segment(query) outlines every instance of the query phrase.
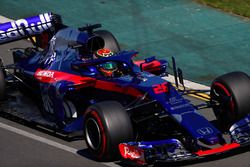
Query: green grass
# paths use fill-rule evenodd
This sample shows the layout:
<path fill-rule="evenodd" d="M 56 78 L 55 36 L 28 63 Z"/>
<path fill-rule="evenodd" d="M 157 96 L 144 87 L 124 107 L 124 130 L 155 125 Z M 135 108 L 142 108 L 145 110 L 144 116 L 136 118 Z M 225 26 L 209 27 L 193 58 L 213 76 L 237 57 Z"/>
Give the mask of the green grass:
<path fill-rule="evenodd" d="M 243 16 L 248 17 L 250 18 L 250 0 L 194 0 L 196 1 L 203 4 L 224 10 L 224 11 L 236 14 Z"/>

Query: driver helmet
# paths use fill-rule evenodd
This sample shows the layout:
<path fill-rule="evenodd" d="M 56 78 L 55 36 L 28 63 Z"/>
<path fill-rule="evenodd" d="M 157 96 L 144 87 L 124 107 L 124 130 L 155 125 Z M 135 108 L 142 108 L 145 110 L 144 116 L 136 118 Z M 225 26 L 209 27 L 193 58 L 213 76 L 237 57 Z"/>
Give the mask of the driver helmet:
<path fill-rule="evenodd" d="M 117 64 L 114 62 L 106 62 L 104 63 L 99 65 L 99 68 L 100 70 L 105 76 L 112 77 L 115 71 L 117 71 L 118 67 L 117 69 Z M 114 54 L 111 50 L 103 48 L 104 49 L 99 49 L 95 54 L 95 58 L 103 58 L 113 56 Z"/>

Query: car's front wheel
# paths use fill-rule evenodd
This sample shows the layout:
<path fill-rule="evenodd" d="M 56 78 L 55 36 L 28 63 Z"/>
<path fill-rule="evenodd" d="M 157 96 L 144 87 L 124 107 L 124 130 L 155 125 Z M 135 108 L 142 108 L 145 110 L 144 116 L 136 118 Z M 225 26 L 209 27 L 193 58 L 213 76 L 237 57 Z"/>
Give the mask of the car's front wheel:
<path fill-rule="evenodd" d="M 89 149 L 94 157 L 96 159 L 100 161 L 107 161 L 114 160 L 119 155 L 118 148 L 119 143 L 125 142 L 133 140 L 133 130 L 132 126 L 131 121 L 127 113 L 121 104 L 115 101 L 106 101 L 104 102 L 97 103 L 89 107 L 84 115 L 84 130 L 85 140 Z"/>
<path fill-rule="evenodd" d="M 226 74 L 219 77 L 214 80 L 211 87 L 211 91 L 210 94 L 211 98 L 211 102 L 214 104 L 213 109 L 219 123 L 224 129 L 228 129 L 232 124 L 241 119 L 245 116 L 250 113 L 250 79 L 248 75 L 242 72 L 232 72 L 227 74 Z"/>

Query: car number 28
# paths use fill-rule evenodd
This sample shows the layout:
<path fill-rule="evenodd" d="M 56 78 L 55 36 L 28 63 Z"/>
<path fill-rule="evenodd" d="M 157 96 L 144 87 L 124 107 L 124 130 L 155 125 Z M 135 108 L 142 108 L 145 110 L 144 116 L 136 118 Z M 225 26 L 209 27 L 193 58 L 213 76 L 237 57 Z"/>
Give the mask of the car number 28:
<path fill-rule="evenodd" d="M 164 82 L 160 84 L 156 84 L 152 86 L 154 93 L 157 94 L 165 93 L 169 91 L 168 88 L 168 83 L 166 82 Z"/>

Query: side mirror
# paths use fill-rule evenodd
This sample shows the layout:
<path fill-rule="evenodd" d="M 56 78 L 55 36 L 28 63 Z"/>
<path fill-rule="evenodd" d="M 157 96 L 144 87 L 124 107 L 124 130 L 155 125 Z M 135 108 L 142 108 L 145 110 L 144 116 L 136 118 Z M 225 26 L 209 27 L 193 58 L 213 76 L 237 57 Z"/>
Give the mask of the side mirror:
<path fill-rule="evenodd" d="M 146 62 L 140 64 L 140 70 L 143 71 L 143 67 L 142 69 L 143 64 L 146 64 L 154 61 L 155 59 L 156 61 L 155 56 L 150 57 L 143 60 Z"/>

